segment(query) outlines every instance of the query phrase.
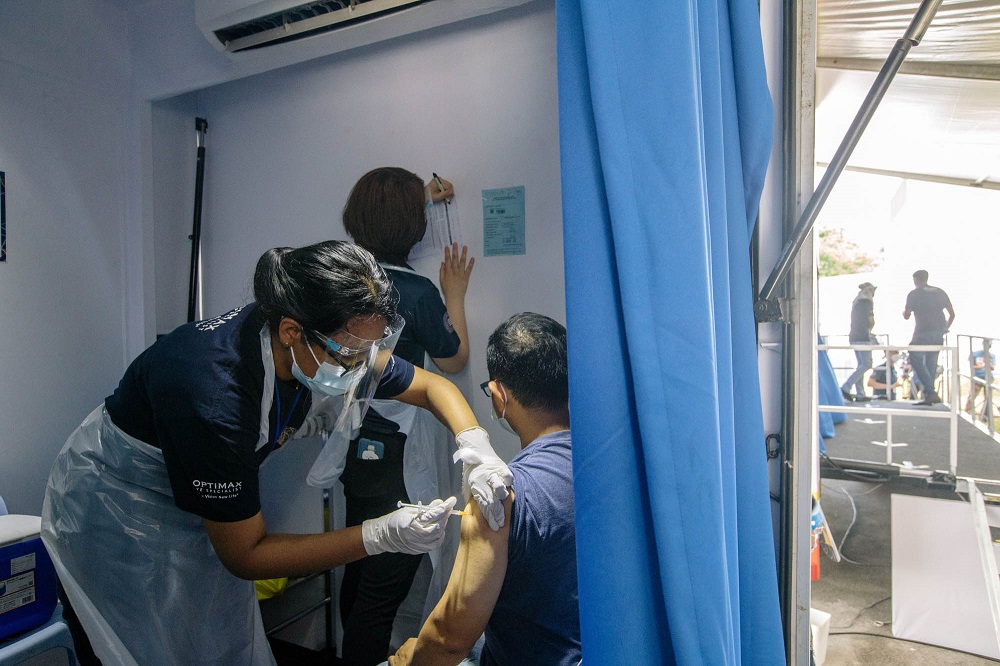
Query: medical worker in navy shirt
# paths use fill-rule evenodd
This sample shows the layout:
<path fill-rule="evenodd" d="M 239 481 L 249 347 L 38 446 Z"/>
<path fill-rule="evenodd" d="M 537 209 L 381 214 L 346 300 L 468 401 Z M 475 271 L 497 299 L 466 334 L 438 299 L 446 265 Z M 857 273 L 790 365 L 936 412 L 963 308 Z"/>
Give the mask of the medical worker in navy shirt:
<path fill-rule="evenodd" d="M 463 370 L 469 358 L 465 297 L 475 259 L 467 259 L 467 247 L 460 253 L 457 244 L 447 248 L 438 274 L 444 298 L 432 281 L 414 271 L 407 261 L 412 249 L 425 235 L 427 230 L 426 205 L 455 196 L 450 182 L 436 178 L 425 185 L 420 177 L 400 167 L 379 167 L 363 175 L 352 188 L 343 211 L 343 226 L 354 241 L 375 255 L 399 295 L 398 311 L 407 322 L 394 352 L 418 367 L 424 367 L 425 353 L 439 370 L 452 374 Z M 336 477 L 342 481 L 345 493 L 346 525 L 355 525 L 386 512 L 400 501 L 412 503 L 454 493 L 450 477 L 439 478 L 438 469 L 449 468 L 451 437 L 426 411 L 394 401 L 376 400 L 367 413 L 359 434 L 346 444 L 344 454 L 331 465 L 327 487 Z M 340 595 L 340 607 L 344 633 L 341 656 L 346 666 L 374 666 L 387 658 L 397 611 L 408 594 L 424 555 L 386 553 L 346 565 Z M 429 555 L 434 570 L 428 588 L 431 608 L 444 589 L 457 543 L 457 528 L 439 551 Z M 365 455 L 368 447 L 377 448 L 378 455 Z"/>
<path fill-rule="evenodd" d="M 274 664 L 262 626 L 252 580 L 310 574 L 383 552 L 424 553 L 439 544 L 454 498 L 423 509 L 401 509 L 351 528 L 318 534 L 269 534 L 260 512 L 258 469 L 270 453 L 285 444 L 306 422 L 314 399 L 337 403 L 334 433 L 358 426 L 372 396 L 392 397 L 430 409 L 455 435 L 471 491 L 487 510 L 505 497 L 511 473 L 493 451 L 464 398 L 455 386 L 391 354 L 404 322 L 396 314 L 391 284 L 372 256 L 358 246 L 332 241 L 301 248 L 270 249 L 258 261 L 253 282 L 255 302 L 212 319 L 183 325 L 148 348 L 129 367 L 115 392 L 73 432 L 52 468 L 43 505 L 43 536 L 69 600 L 101 661 L 106 664 Z"/>

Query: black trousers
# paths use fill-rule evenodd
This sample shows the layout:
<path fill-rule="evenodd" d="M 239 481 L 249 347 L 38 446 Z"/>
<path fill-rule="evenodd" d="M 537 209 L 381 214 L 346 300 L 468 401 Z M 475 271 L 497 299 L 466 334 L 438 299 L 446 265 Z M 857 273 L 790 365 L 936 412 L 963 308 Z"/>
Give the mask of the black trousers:
<path fill-rule="evenodd" d="M 62 586 L 60 585 L 58 594 L 63 607 L 63 619 L 69 628 L 74 645 L 77 662 L 80 666 L 102 666 L 102 663 L 96 655 L 85 631 Z"/>
<path fill-rule="evenodd" d="M 383 662 L 387 659 L 394 620 L 399 607 L 407 595 L 423 556 L 394 553 L 385 553 L 365 558 L 346 566 L 341 590 L 340 607 L 343 620 L 344 634 L 342 649 L 343 663 L 350 666 L 374 666 Z"/>
<path fill-rule="evenodd" d="M 341 658 L 346 666 L 374 666 L 386 660 L 396 613 L 409 591 L 423 556 L 394 553 L 383 553 L 346 565 L 340 595 L 340 608 L 344 633 Z M 367 418 L 359 437 L 351 442 L 341 479 L 345 488 L 346 526 L 352 526 L 396 510 L 397 501 L 408 502 L 403 476 L 403 452 L 406 436 L 398 432 L 390 432 L 395 424 L 383 419 L 381 423 Z M 378 459 L 366 459 L 359 456 L 359 451 L 378 453 Z"/>

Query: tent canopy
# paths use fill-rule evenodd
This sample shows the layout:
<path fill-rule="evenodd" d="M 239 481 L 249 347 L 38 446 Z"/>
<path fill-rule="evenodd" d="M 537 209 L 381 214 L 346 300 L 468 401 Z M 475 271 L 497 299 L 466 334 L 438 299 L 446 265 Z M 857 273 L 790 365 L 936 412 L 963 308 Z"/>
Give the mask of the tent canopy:
<path fill-rule="evenodd" d="M 970 184 L 1000 183 L 1000 79 L 1000 4 L 993 0 L 958 0 L 943 2 L 921 43 L 912 49 L 851 158 L 848 168 L 873 169 L 897 173 L 960 179 Z M 816 158 L 819 164 L 829 162 L 881 65 L 897 39 L 901 38 L 920 3 L 908 0 L 818 0 Z"/>

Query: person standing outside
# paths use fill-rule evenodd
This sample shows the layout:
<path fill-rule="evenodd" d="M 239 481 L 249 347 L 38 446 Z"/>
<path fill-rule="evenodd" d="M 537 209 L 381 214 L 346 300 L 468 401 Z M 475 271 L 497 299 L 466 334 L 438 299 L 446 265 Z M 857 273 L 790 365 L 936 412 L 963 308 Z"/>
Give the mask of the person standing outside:
<path fill-rule="evenodd" d="M 973 353 L 971 361 L 973 376 L 965 409 L 970 415 L 974 413 L 974 406 L 979 393 L 986 393 L 986 386 L 993 383 L 996 378 L 996 356 L 991 350 L 993 341 L 989 338 L 984 338 L 982 349 Z M 981 421 L 986 421 L 991 411 L 991 406 L 986 404 L 979 417 Z"/>
<path fill-rule="evenodd" d="M 865 282 L 859 285 L 859 292 L 852 304 L 851 315 L 851 326 L 849 336 L 850 345 L 861 344 L 868 345 L 876 343 L 872 332 L 875 324 L 873 299 L 876 286 L 869 282 Z M 845 399 L 853 401 L 866 398 L 863 380 L 866 372 L 872 368 L 872 352 L 868 350 L 855 350 L 857 366 L 841 387 L 841 391 Z M 856 390 L 851 392 L 852 387 Z"/>
<path fill-rule="evenodd" d="M 379 167 L 363 175 L 352 188 L 342 213 L 344 228 L 356 244 L 372 252 L 386 272 L 399 298 L 397 310 L 406 323 L 394 353 L 422 369 L 426 354 L 440 371 L 456 374 L 464 369 L 470 355 L 465 309 L 465 296 L 475 260 L 467 255 L 468 247 L 446 246 L 439 272 L 440 292 L 432 281 L 417 273 L 407 262 L 411 250 L 423 237 L 427 229 L 425 206 L 454 197 L 453 184 L 436 176 L 426 185 L 419 176 L 399 167 Z M 345 492 L 346 524 L 352 526 L 384 513 L 400 501 L 412 503 L 438 496 L 437 459 L 449 453 L 443 431 L 430 422 L 429 415 L 414 407 L 389 401 L 375 401 L 357 435 L 349 443 L 340 476 Z M 396 613 L 409 592 L 423 556 L 403 553 L 388 553 L 346 566 L 339 600 L 344 631 L 342 659 L 349 666 L 374 666 L 387 658 Z M 373 443 L 379 455 L 358 455 Z M 434 581 L 443 586 L 445 578 L 436 570 Z M 504 521 L 502 513 L 494 519 L 494 530 Z"/>
<path fill-rule="evenodd" d="M 954 320 L 955 314 L 950 298 L 944 290 L 928 284 L 929 272 L 922 269 L 915 271 L 912 277 L 915 287 L 907 296 L 903 317 L 908 321 L 913 314 L 915 320 L 914 331 L 910 345 L 942 345 L 944 337 Z M 927 406 L 940 403 L 941 399 L 933 388 L 937 372 L 939 351 L 922 352 L 912 351 L 910 354 L 911 364 L 922 385 L 922 399 L 917 405 Z"/>

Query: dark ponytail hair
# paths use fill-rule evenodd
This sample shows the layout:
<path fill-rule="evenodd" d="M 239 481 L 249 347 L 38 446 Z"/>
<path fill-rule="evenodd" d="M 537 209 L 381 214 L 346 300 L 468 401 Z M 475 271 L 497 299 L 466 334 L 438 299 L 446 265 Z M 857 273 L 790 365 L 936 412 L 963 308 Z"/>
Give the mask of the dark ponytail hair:
<path fill-rule="evenodd" d="M 283 317 L 292 318 L 306 330 L 329 334 L 342 329 L 350 319 L 359 316 L 378 315 L 390 320 L 396 313 L 394 290 L 384 271 L 369 252 L 359 246 L 342 241 L 326 241 L 301 248 L 273 248 L 264 253 L 257 262 L 253 280 L 253 292 L 266 322 L 273 331 Z"/>

